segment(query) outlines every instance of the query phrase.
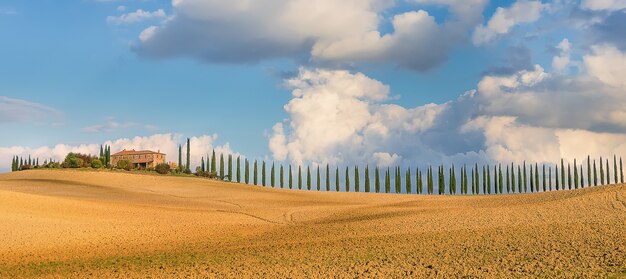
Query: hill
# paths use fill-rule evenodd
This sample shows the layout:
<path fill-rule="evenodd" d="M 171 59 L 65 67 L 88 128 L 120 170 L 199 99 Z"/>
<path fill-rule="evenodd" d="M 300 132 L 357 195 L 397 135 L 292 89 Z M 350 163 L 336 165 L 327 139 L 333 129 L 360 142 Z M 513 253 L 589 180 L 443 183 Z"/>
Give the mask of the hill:
<path fill-rule="evenodd" d="M 441 196 L 313 192 L 265 188 L 193 178 L 152 176 L 121 173 L 56 170 L 38 170 L 0 174 L 0 277 L 68 277 L 143 277 L 150 275 L 161 277 L 201 276 L 230 277 L 314 277 L 321 273 L 328 277 L 424 277 L 476 276 L 481 277 L 601 277 L 626 274 L 626 185 L 615 185 L 546 193 L 487 196 Z"/>

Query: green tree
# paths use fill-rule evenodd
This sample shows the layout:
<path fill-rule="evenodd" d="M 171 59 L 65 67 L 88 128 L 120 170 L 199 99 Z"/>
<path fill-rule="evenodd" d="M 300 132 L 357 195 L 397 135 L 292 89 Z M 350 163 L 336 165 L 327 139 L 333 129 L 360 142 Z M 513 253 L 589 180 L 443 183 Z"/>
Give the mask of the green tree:
<path fill-rule="evenodd" d="M 416 178 L 417 190 L 417 194 L 422 194 L 423 192 L 423 184 L 421 170 L 418 168 L 416 168 Z"/>
<path fill-rule="evenodd" d="M 201 160 L 201 171 L 204 173 L 206 171 L 204 157 L 202 157 Z"/>
<path fill-rule="evenodd" d="M 307 166 L 307 190 L 311 190 L 311 177 L 310 166 Z"/>
<path fill-rule="evenodd" d="M 346 166 L 345 173 L 345 191 L 348 192 L 350 191 L 350 185 L 349 172 L 349 168 L 350 167 Z"/>
<path fill-rule="evenodd" d="M 580 170 L 580 187 L 582 188 L 584 187 L 583 182 L 583 175 L 582 168 L 583 170 L 582 165 L 581 163 Z"/>
<path fill-rule="evenodd" d="M 572 189 L 571 185 L 572 187 L 572 181 L 571 174 L 570 165 L 569 162 L 567 168 L 568 172 L 567 176 L 568 184 L 568 189 L 570 190 Z"/>
<path fill-rule="evenodd" d="M 368 165 L 366 165 L 365 172 L 365 192 L 370 192 L 370 184 L 369 169 Z"/>
<path fill-rule="evenodd" d="M 516 186 L 515 171 L 514 165 L 515 164 L 511 163 L 511 192 L 514 193 L 515 193 Z"/>
<path fill-rule="evenodd" d="M 178 167 L 180 171 L 181 169 L 181 172 L 184 168 L 182 161 L 182 147 L 179 143 L 178 163 Z"/>
<path fill-rule="evenodd" d="M 546 164 L 542 165 L 542 181 L 543 191 L 545 192 L 547 191 L 546 176 L 546 170 L 545 165 Z"/>
<path fill-rule="evenodd" d="M 517 181 L 518 183 L 518 191 L 519 193 L 523 193 L 522 189 L 523 183 L 522 184 L 523 179 L 522 178 L 521 168 L 518 164 L 518 177 L 517 175 L 518 179 Z"/>
<path fill-rule="evenodd" d="M 550 165 L 549 169 L 549 173 L 548 178 L 549 184 L 548 182 L 549 186 L 549 191 L 552 191 L 552 170 Z"/>
<path fill-rule="evenodd" d="M 617 184 L 618 182 L 618 177 L 617 162 L 616 155 L 614 155 L 614 183 Z"/>
<path fill-rule="evenodd" d="M 236 165 L 236 177 L 237 183 L 241 183 L 241 179 L 240 166 L 240 156 L 237 156 Z"/>
<path fill-rule="evenodd" d="M 326 191 L 330 191 L 330 173 L 329 164 L 327 164 L 326 167 L 326 173 L 325 177 L 326 183 Z"/>
<path fill-rule="evenodd" d="M 487 170 L 487 193 L 490 194 L 491 194 L 491 189 L 492 185 L 491 180 L 490 168 L 488 165 Z M 495 175 L 495 172 L 494 173 Z"/>
<path fill-rule="evenodd" d="M 212 152 L 211 161 L 211 172 L 213 173 L 217 173 L 217 168 L 216 164 L 217 164 L 215 151 L 213 148 Z"/>
<path fill-rule="evenodd" d="M 561 189 L 565 190 L 565 185 L 566 181 L 565 176 L 565 171 L 564 162 L 562 158 L 561 161 Z"/>
<path fill-rule="evenodd" d="M 375 168 L 375 192 L 378 193 L 380 192 L 380 180 L 379 169 L 377 165 Z"/>
<path fill-rule="evenodd" d="M 290 163 L 289 168 L 288 185 L 289 189 L 293 189 L 293 180 L 292 167 Z"/>
<path fill-rule="evenodd" d="M 261 176 L 261 180 L 262 186 L 266 186 L 266 164 L 264 160 L 262 161 Z"/>
<path fill-rule="evenodd" d="M 390 193 L 390 187 L 391 189 L 390 180 L 390 171 L 388 166 L 386 173 L 385 174 L 385 193 Z"/>
<path fill-rule="evenodd" d="M 339 171 L 338 166 L 336 166 L 335 175 L 335 188 L 336 192 L 339 192 L 340 190 L 340 184 Z"/>
<path fill-rule="evenodd" d="M 503 175 L 502 171 L 501 164 L 499 164 L 498 169 L 498 179 L 499 191 L 501 195 L 503 192 Z"/>
<path fill-rule="evenodd" d="M 507 164 L 506 169 L 506 181 L 507 193 L 511 193 L 511 183 L 510 178 L 509 167 Z"/>
<path fill-rule="evenodd" d="M 577 189 L 578 189 L 578 173 L 578 169 L 576 159 L 574 159 L 574 163 L 573 167 L 574 171 L 574 188 Z"/>
<path fill-rule="evenodd" d="M 232 154 L 229 154 L 228 157 L 228 179 L 229 181 L 233 181 L 233 169 L 232 158 Z"/>
<path fill-rule="evenodd" d="M 594 158 L 593 165 L 593 174 L 594 186 L 597 186 L 598 184 L 597 173 L 596 162 Z"/>
<path fill-rule="evenodd" d="M 527 174 L 525 161 L 524 160 L 523 169 L 524 173 L 523 174 L 524 192 L 526 193 L 528 189 L 527 186 Z"/>
<path fill-rule="evenodd" d="M 395 189 L 395 193 L 401 193 L 401 185 L 400 168 L 398 167 L 395 168 L 394 177 L 395 175 L 394 181 Z"/>
<path fill-rule="evenodd" d="M 299 164 L 298 169 L 298 189 L 301 190 L 302 188 L 302 180 L 301 167 Z"/>
<path fill-rule="evenodd" d="M 530 166 L 530 186 L 531 192 L 534 192 L 534 186 L 533 188 L 534 184 L 533 171 L 532 163 Z"/>
<path fill-rule="evenodd" d="M 249 163 L 248 159 L 245 159 L 245 163 L 244 165 L 245 169 L 244 172 L 245 184 L 249 184 L 250 180 L 249 182 Z"/>
<path fill-rule="evenodd" d="M 591 186 L 592 184 L 591 166 L 590 156 L 588 154 L 587 163 L 587 186 Z"/>
<path fill-rule="evenodd" d="M 411 179 L 410 166 L 405 172 L 405 189 L 407 194 L 410 194 L 412 191 Z"/>
<path fill-rule="evenodd" d="M 220 159 L 219 172 L 219 176 L 223 181 L 225 174 L 225 164 L 223 154 L 220 154 Z"/>
<path fill-rule="evenodd" d="M 449 170 L 449 192 L 451 195 L 456 193 L 456 185 L 455 180 L 456 178 L 454 172 L 454 168 L 452 165 Z"/>
<path fill-rule="evenodd" d="M 610 184 L 610 179 L 609 166 L 609 162 L 607 158 L 606 160 L 606 180 L 607 184 Z"/>
<path fill-rule="evenodd" d="M 482 173 L 483 180 L 482 178 L 483 186 L 483 194 L 487 194 L 487 179 L 486 168 L 483 164 Z"/>
<path fill-rule="evenodd" d="M 190 172 L 190 140 L 191 139 L 187 138 L 187 145 L 186 150 L 187 148 L 186 159 L 186 165 L 185 167 L 187 172 Z"/>
<path fill-rule="evenodd" d="M 441 195 L 445 194 L 445 178 L 444 165 L 440 166 L 439 175 L 439 195 Z"/>
<path fill-rule="evenodd" d="M 254 161 L 253 170 L 253 183 L 254 185 L 258 185 L 258 165 L 257 160 Z"/>
<path fill-rule="evenodd" d="M 321 189 L 321 178 L 319 164 L 317 167 L 317 174 L 316 181 L 317 191 L 320 191 Z"/>
<path fill-rule="evenodd" d="M 284 173 L 283 166 L 281 163 L 279 173 L 280 177 L 279 182 L 280 180 L 280 188 L 284 188 Z"/>
<path fill-rule="evenodd" d="M 360 190 L 360 179 L 358 167 L 359 166 L 355 166 L 354 175 L 355 188 L 355 192 L 359 192 Z"/>
<path fill-rule="evenodd" d="M 539 191 L 539 174 L 538 165 L 539 164 L 535 163 L 535 177 L 534 175 L 535 183 L 535 188 L 538 193 Z M 532 169 L 532 164 L 531 167 Z"/>
<path fill-rule="evenodd" d="M 555 166 L 555 184 L 556 186 L 555 185 L 557 192 L 559 189 L 559 168 L 557 163 Z"/>
<path fill-rule="evenodd" d="M 101 161 L 104 161 L 104 154 L 103 145 L 100 145 L 100 149 L 99 158 Z"/>
<path fill-rule="evenodd" d="M 622 159 L 620 156 L 620 183 L 622 183 L 623 185 L 624 181 L 624 177 L 623 170 Z"/>
<path fill-rule="evenodd" d="M 275 186 L 275 164 L 276 163 L 272 162 L 270 173 L 270 184 L 273 189 Z"/>

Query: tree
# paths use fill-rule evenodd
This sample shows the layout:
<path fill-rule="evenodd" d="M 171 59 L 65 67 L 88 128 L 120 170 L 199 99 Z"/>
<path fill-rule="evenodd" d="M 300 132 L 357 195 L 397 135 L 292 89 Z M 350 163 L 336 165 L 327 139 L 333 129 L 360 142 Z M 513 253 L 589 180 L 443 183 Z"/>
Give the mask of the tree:
<path fill-rule="evenodd" d="M 523 193 L 522 188 L 523 184 L 522 183 L 522 179 L 521 168 L 518 164 L 518 191 L 519 193 Z"/>
<path fill-rule="evenodd" d="M 412 192 L 411 178 L 410 167 L 406 169 L 405 176 L 405 183 L 406 193 L 409 194 Z"/>
<path fill-rule="evenodd" d="M 515 193 L 516 185 L 515 174 L 515 170 L 514 165 L 515 164 L 511 163 L 511 192 L 514 193 Z"/>
<path fill-rule="evenodd" d="M 490 194 L 491 194 L 491 189 L 492 185 L 491 180 L 490 168 L 488 165 L 487 170 L 487 193 Z M 495 176 L 495 171 L 494 174 Z"/>
<path fill-rule="evenodd" d="M 283 166 L 281 163 L 279 172 L 280 178 L 279 177 L 280 184 L 280 188 L 284 188 L 284 179 Z"/>
<path fill-rule="evenodd" d="M 253 170 L 253 183 L 254 185 L 258 185 L 258 173 L 257 171 L 258 167 L 257 160 L 254 161 Z"/>
<path fill-rule="evenodd" d="M 539 164 L 535 163 L 535 175 L 534 180 L 535 178 L 535 183 L 536 191 L 539 192 L 539 176 L 538 165 Z M 532 168 L 532 165 L 531 166 Z"/>
<path fill-rule="evenodd" d="M 191 139 L 187 138 L 187 142 L 186 165 L 186 169 L 188 173 L 191 171 L 190 168 L 190 140 Z"/>
<path fill-rule="evenodd" d="M 487 180 L 486 169 L 484 165 L 483 166 L 482 170 L 482 174 L 483 180 L 482 178 L 483 184 L 483 194 L 486 194 L 487 192 Z"/>
<path fill-rule="evenodd" d="M 395 189 L 395 193 L 401 193 L 401 185 L 400 168 L 398 167 L 395 168 L 394 177 L 395 175 L 394 181 Z"/>
<path fill-rule="evenodd" d="M 531 193 L 534 192 L 534 186 L 533 188 L 534 184 L 533 173 L 533 168 L 531 164 L 530 169 L 530 187 Z"/>
<path fill-rule="evenodd" d="M 523 172 L 524 170 L 523 176 L 524 188 L 524 192 L 526 193 L 528 189 L 527 188 L 527 178 L 526 165 L 524 160 L 523 167 Z"/>
<path fill-rule="evenodd" d="M 288 185 L 289 189 L 293 189 L 293 180 L 292 167 L 290 163 L 289 168 Z"/>
<path fill-rule="evenodd" d="M 542 177 L 543 191 L 545 192 L 547 191 L 546 176 L 546 172 L 545 163 L 542 167 Z"/>
<path fill-rule="evenodd" d="M 182 145 L 179 144 L 178 162 L 178 166 L 179 170 L 183 171 L 182 170 L 184 169 L 182 161 Z"/>
<path fill-rule="evenodd" d="M 264 160 L 262 161 L 261 176 L 261 180 L 262 186 L 266 186 L 266 164 Z"/>
<path fill-rule="evenodd" d="M 574 159 L 574 163 L 573 167 L 574 171 L 574 188 L 577 189 L 578 189 L 578 182 L 579 180 L 578 175 L 578 171 L 576 159 Z"/>
<path fill-rule="evenodd" d="M 91 161 L 91 166 L 92 168 L 97 169 L 102 168 L 103 165 L 101 161 L 99 160 L 101 159 L 95 159 Z"/>
<path fill-rule="evenodd" d="M 229 181 L 233 181 L 233 169 L 232 158 L 232 154 L 229 154 L 228 157 L 228 179 Z"/>
<path fill-rule="evenodd" d="M 203 158 L 202 156 L 201 161 L 201 166 L 200 168 L 202 173 L 204 173 L 206 171 L 205 166 L 204 156 Z"/>
<path fill-rule="evenodd" d="M 439 191 L 439 195 L 441 195 L 445 194 L 445 180 L 444 167 L 442 164 L 439 169 L 439 185 L 438 183 Z"/>
<path fill-rule="evenodd" d="M 298 189 L 301 190 L 302 188 L 302 178 L 301 167 L 302 166 L 298 165 Z"/>
<path fill-rule="evenodd" d="M 623 185 L 624 181 L 624 177 L 623 170 L 622 159 L 620 156 L 620 183 L 622 183 Z"/>
<path fill-rule="evenodd" d="M 101 161 L 104 161 L 104 156 L 105 158 L 104 154 L 103 145 L 100 145 L 100 150 L 99 157 Z"/>
<path fill-rule="evenodd" d="M 549 190 L 552 191 L 552 170 L 550 165 L 549 169 L 549 173 L 548 178 L 549 184 L 548 182 L 549 186 Z"/>
<path fill-rule="evenodd" d="M 354 175 L 355 188 L 355 192 L 359 192 L 360 190 L 360 179 L 358 167 L 359 166 L 355 166 Z"/>
<path fill-rule="evenodd" d="M 597 173 L 596 162 L 594 158 L 593 165 L 593 174 L 594 186 L 597 186 L 598 184 Z"/>
<path fill-rule="evenodd" d="M 107 156 L 106 162 L 106 166 L 110 166 L 111 164 L 111 151 L 110 146 L 107 146 L 106 153 L 106 158 Z"/>
<path fill-rule="evenodd" d="M 213 173 L 217 173 L 217 168 L 216 164 L 217 164 L 216 160 L 216 156 L 214 148 L 212 151 L 211 162 L 211 172 Z M 255 161 L 256 163 L 256 160 Z"/>
<path fill-rule="evenodd" d="M 499 191 L 501 195 L 503 192 L 503 178 L 501 164 L 499 164 L 498 167 L 498 177 Z"/>
<path fill-rule="evenodd" d="M 162 163 L 155 166 L 155 171 L 160 174 L 165 174 L 169 173 L 170 169 L 170 167 L 169 165 L 165 163 Z"/>
<path fill-rule="evenodd" d="M 345 191 L 348 192 L 350 191 L 350 185 L 349 172 L 349 168 L 350 167 L 346 166 L 345 173 Z"/>
<path fill-rule="evenodd" d="M 609 162 L 607 158 L 606 160 L 606 178 L 607 184 L 610 184 L 610 177 L 609 166 Z"/>
<path fill-rule="evenodd" d="M 507 193 L 511 193 L 510 180 L 509 166 L 507 164 L 506 169 L 506 181 Z"/>
<path fill-rule="evenodd" d="M 599 161 L 600 169 L 600 179 L 601 185 L 605 185 L 604 175 L 603 162 L 602 157 L 600 157 L 600 163 Z"/>
<path fill-rule="evenodd" d="M 220 156 L 219 174 L 220 179 L 222 179 L 223 181 L 225 174 L 225 163 L 223 153 L 221 153 Z"/>
<path fill-rule="evenodd" d="M 326 173 L 325 177 L 326 183 L 326 191 L 330 191 L 330 175 L 329 164 L 327 164 L 326 167 Z"/>
<path fill-rule="evenodd" d="M 375 192 L 378 193 L 380 192 L 380 180 L 379 169 L 377 165 L 375 168 Z"/>
<path fill-rule="evenodd" d="M 557 163 L 555 166 L 555 181 L 556 189 L 558 192 L 559 188 L 559 168 Z"/>
<path fill-rule="evenodd" d="M 617 162 L 616 155 L 614 155 L 614 183 L 617 184 L 618 182 L 618 177 Z"/>
<path fill-rule="evenodd" d="M 571 190 L 572 188 L 572 179 L 571 174 L 570 165 L 568 162 L 568 166 L 567 168 L 568 172 L 567 176 L 568 184 L 568 189 Z"/>
<path fill-rule="evenodd" d="M 417 194 L 422 194 L 423 192 L 423 184 L 421 170 L 418 168 L 416 168 L 416 176 L 417 190 Z"/>
<path fill-rule="evenodd" d="M 335 175 L 335 188 L 336 192 L 339 192 L 340 190 L 340 184 L 339 171 L 338 166 L 336 166 Z"/>
<path fill-rule="evenodd" d="M 581 163 L 580 170 L 580 187 L 582 188 L 584 187 L 583 182 L 583 176 L 582 165 Z"/>
<path fill-rule="evenodd" d="M 317 167 L 317 174 L 316 181 L 317 187 L 317 191 L 320 191 L 321 189 L 321 178 L 319 164 Z"/>
<path fill-rule="evenodd" d="M 311 177 L 310 166 L 307 165 L 306 182 L 306 186 L 307 190 L 311 190 Z"/>
<path fill-rule="evenodd" d="M 370 184 L 369 169 L 368 165 L 366 165 L 365 172 L 365 192 L 370 192 Z"/>
<path fill-rule="evenodd" d="M 249 163 L 248 159 L 245 159 L 245 165 L 244 163 L 245 167 L 244 165 L 245 169 L 244 172 L 245 184 L 249 184 Z"/>
<path fill-rule="evenodd" d="M 237 156 L 236 165 L 236 177 L 237 183 L 240 183 L 241 181 L 240 164 L 240 156 Z M 281 169 L 282 171 L 282 167 L 281 165 Z"/>
<path fill-rule="evenodd" d="M 456 178 L 454 172 L 454 166 L 452 165 L 449 170 L 449 192 L 451 195 L 456 193 L 456 181 L 455 183 Z"/>
<path fill-rule="evenodd" d="M 591 186 L 592 184 L 591 168 L 591 164 L 590 157 L 588 154 L 587 163 L 587 186 Z"/>
<path fill-rule="evenodd" d="M 275 186 L 275 166 L 273 161 L 272 164 L 270 172 L 270 184 L 273 189 Z"/>
<path fill-rule="evenodd" d="M 385 193 L 389 193 L 390 191 L 390 171 L 388 166 L 386 173 L 385 174 Z"/>

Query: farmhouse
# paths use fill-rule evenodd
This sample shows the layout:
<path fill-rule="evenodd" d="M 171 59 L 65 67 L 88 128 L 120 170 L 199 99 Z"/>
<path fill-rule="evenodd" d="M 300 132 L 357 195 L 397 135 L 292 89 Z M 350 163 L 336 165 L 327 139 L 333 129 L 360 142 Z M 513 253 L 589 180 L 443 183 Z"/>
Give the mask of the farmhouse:
<path fill-rule="evenodd" d="M 111 163 L 115 166 L 119 161 L 123 160 L 127 160 L 131 163 L 133 168 L 139 168 L 144 169 L 149 168 L 153 168 L 157 165 L 165 162 L 165 154 L 148 150 L 134 151 L 136 150 L 123 150 L 111 155 Z"/>

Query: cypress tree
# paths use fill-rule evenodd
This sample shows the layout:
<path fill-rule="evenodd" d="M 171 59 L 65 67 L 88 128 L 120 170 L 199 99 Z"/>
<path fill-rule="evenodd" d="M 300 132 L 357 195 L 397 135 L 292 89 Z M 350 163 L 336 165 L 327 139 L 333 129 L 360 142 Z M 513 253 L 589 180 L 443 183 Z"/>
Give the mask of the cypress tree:
<path fill-rule="evenodd" d="M 487 193 L 490 194 L 491 194 L 491 189 L 492 185 L 491 180 L 490 168 L 488 165 L 487 170 Z"/>
<path fill-rule="evenodd" d="M 280 188 L 284 188 L 284 171 L 282 163 L 280 166 L 279 173 L 280 177 L 279 180 L 280 184 Z"/>
<path fill-rule="evenodd" d="M 535 175 L 534 180 L 535 178 L 535 183 L 536 191 L 539 192 L 539 176 L 538 165 L 539 164 L 535 163 Z M 531 166 L 532 168 L 532 165 Z"/>
<path fill-rule="evenodd" d="M 564 191 L 565 187 L 565 182 L 566 184 L 565 175 L 565 171 L 564 162 L 562 158 L 561 160 L 561 187 Z"/>
<path fill-rule="evenodd" d="M 31 166 L 32 166 L 31 157 L 31 155 L 29 155 L 28 158 L 28 165 Z"/>
<path fill-rule="evenodd" d="M 254 161 L 253 170 L 253 183 L 254 185 L 258 185 L 258 170 L 257 172 L 258 167 L 257 160 Z"/>
<path fill-rule="evenodd" d="M 15 157 L 16 156 L 12 157 L 11 170 L 13 172 L 17 171 L 16 170 Z"/>
<path fill-rule="evenodd" d="M 511 193 L 511 189 L 510 185 L 511 187 L 510 181 L 509 167 L 507 164 L 506 171 L 506 181 L 507 193 Z"/>
<path fill-rule="evenodd" d="M 355 182 L 355 192 L 359 192 L 360 190 L 360 180 L 358 166 L 355 166 L 354 180 Z"/>
<path fill-rule="evenodd" d="M 223 154 L 220 154 L 220 158 L 219 175 L 220 179 L 222 179 L 223 181 L 225 174 L 225 166 Z"/>
<path fill-rule="evenodd" d="M 417 169 L 416 170 L 416 174 L 417 190 L 417 194 L 422 194 L 423 192 L 423 186 L 421 170 Z"/>
<path fill-rule="evenodd" d="M 599 161 L 600 169 L 600 177 L 601 185 L 605 185 L 604 175 L 603 162 L 602 157 L 600 157 L 600 163 Z"/>
<path fill-rule="evenodd" d="M 624 177 L 623 170 L 622 159 L 620 156 L 620 183 L 622 183 L 623 185 L 624 181 Z"/>
<path fill-rule="evenodd" d="M 237 183 L 240 183 L 241 181 L 240 164 L 240 156 L 237 157 L 236 165 L 237 163 L 236 171 L 236 175 Z M 281 167 L 281 174 L 282 172 L 282 165 Z"/>
<path fill-rule="evenodd" d="M 472 167 L 472 175 L 471 179 L 472 185 L 472 194 L 476 194 L 476 168 L 474 167 Z"/>
<path fill-rule="evenodd" d="M 345 173 L 345 190 L 346 192 L 350 192 L 350 189 L 349 168 L 350 167 L 346 166 Z"/>
<path fill-rule="evenodd" d="M 552 191 L 552 170 L 550 165 L 549 169 L 549 173 L 548 178 L 549 184 L 548 182 L 549 186 L 549 190 Z"/>
<path fill-rule="evenodd" d="M 326 191 L 330 191 L 330 177 L 329 164 L 327 164 L 326 167 L 326 173 L 325 178 L 326 182 L 325 186 L 326 184 Z"/>
<path fill-rule="evenodd" d="M 511 170 L 510 168 L 511 174 L 511 192 L 514 193 L 515 193 L 516 185 L 515 174 L 515 170 L 514 165 L 515 164 L 511 163 Z"/>
<path fill-rule="evenodd" d="M 534 192 L 534 185 L 533 172 L 533 168 L 531 164 L 530 169 L 530 187 L 531 193 Z"/>
<path fill-rule="evenodd" d="M 99 159 L 104 162 L 104 152 L 103 147 L 101 144 L 100 147 Z"/>
<path fill-rule="evenodd" d="M 380 180 L 379 169 L 377 165 L 375 168 L 375 192 L 378 193 L 380 192 Z"/>
<path fill-rule="evenodd" d="M 578 170 L 577 166 L 576 159 L 574 159 L 574 163 L 573 167 L 574 171 L 574 188 L 577 189 L 578 189 Z"/>
<path fill-rule="evenodd" d="M 449 170 L 449 192 L 451 195 L 456 193 L 455 177 L 454 172 L 454 168 L 452 165 Z"/>
<path fill-rule="evenodd" d="M 107 146 L 106 154 L 107 158 L 107 161 L 106 161 L 107 166 L 110 166 L 111 162 L 111 151 L 110 146 Z"/>
<path fill-rule="evenodd" d="M 503 194 L 503 176 L 502 171 L 501 164 L 499 164 L 498 169 L 499 190 L 500 194 Z"/>
<path fill-rule="evenodd" d="M 583 178 L 584 180 L 583 175 L 582 169 L 582 165 L 581 163 L 580 170 L 580 187 L 582 188 L 584 187 L 583 183 L 584 185 Z"/>
<path fill-rule="evenodd" d="M 406 193 L 409 194 L 412 192 L 411 182 L 411 178 L 410 167 L 406 169 L 405 176 L 405 183 Z"/>
<path fill-rule="evenodd" d="M 481 177 L 483 177 L 482 182 L 483 180 L 483 194 L 487 194 L 487 179 L 486 170 L 485 166 L 483 166 L 482 171 L 483 176 Z"/>
<path fill-rule="evenodd" d="M 571 185 L 572 187 L 572 181 L 571 174 L 570 165 L 568 162 L 568 166 L 567 168 L 568 172 L 567 176 L 568 184 L 568 189 L 570 190 L 572 189 Z"/>
<path fill-rule="evenodd" d="M 262 186 L 266 186 L 266 165 L 264 160 L 262 161 L 261 176 L 261 180 Z"/>
<path fill-rule="evenodd" d="M 429 166 L 427 169 L 427 194 L 432 194 L 432 166 Z"/>
<path fill-rule="evenodd" d="M 475 180 L 476 178 L 475 185 L 475 194 L 480 194 L 480 188 L 479 186 L 480 182 L 479 169 L 477 163 L 475 165 Z"/>
<path fill-rule="evenodd" d="M 614 184 L 617 184 L 618 182 L 618 177 L 617 164 L 616 155 L 614 155 Z"/>
<path fill-rule="evenodd" d="M 217 173 L 217 168 L 216 164 L 217 164 L 215 151 L 213 148 L 212 152 L 211 161 L 211 172 L 213 173 Z M 256 160 L 255 161 L 256 163 Z"/>
<path fill-rule="evenodd" d="M 542 177 L 543 191 L 545 192 L 547 191 L 546 176 L 546 170 L 545 165 L 546 164 L 542 165 Z"/>
<path fill-rule="evenodd" d="M 465 194 L 468 194 L 469 192 L 468 187 L 468 181 L 467 168 L 468 167 L 464 166 L 464 179 L 465 187 L 464 185 L 465 190 Z"/>
<path fill-rule="evenodd" d="M 587 155 L 587 186 L 590 186 L 594 184 L 591 184 L 591 156 Z"/>
<path fill-rule="evenodd" d="M 338 174 L 339 170 L 337 165 L 335 173 L 335 189 L 338 193 L 340 190 L 340 183 L 339 172 Z"/>
<path fill-rule="evenodd" d="M 440 166 L 439 177 L 439 194 L 441 195 L 445 194 L 445 180 L 444 165 Z"/>
<path fill-rule="evenodd" d="M 299 164 L 298 169 L 298 189 L 301 190 L 302 188 L 302 180 L 301 167 Z"/>
<path fill-rule="evenodd" d="M 559 188 L 559 171 L 558 164 L 556 164 L 555 167 L 555 181 L 556 189 L 558 192 Z"/>
<path fill-rule="evenodd" d="M 523 193 L 522 188 L 523 184 L 522 183 L 522 179 L 521 168 L 518 164 L 518 182 L 517 180 L 518 187 L 518 191 L 519 193 Z"/>
<path fill-rule="evenodd" d="M 289 168 L 288 181 L 288 185 L 289 189 L 293 189 L 293 178 L 292 167 L 290 163 Z"/>
<path fill-rule="evenodd" d="M 232 154 L 229 154 L 228 157 L 228 179 L 229 181 L 233 181 L 233 176 Z"/>
<path fill-rule="evenodd" d="M 202 157 L 201 160 L 201 171 L 204 172 L 205 172 L 205 164 L 204 157 Z"/>
<path fill-rule="evenodd" d="M 400 171 L 399 167 L 396 167 L 395 170 L 395 176 L 394 180 L 395 188 L 395 193 L 401 193 L 401 184 Z"/>
<path fill-rule="evenodd" d="M 390 175 L 389 166 L 385 174 L 385 193 L 389 193 L 390 191 L 390 177 L 389 177 Z"/>
<path fill-rule="evenodd" d="M 370 184 L 369 169 L 368 165 L 366 165 L 365 172 L 365 192 L 370 192 Z"/>
<path fill-rule="evenodd" d="M 307 190 L 311 191 L 311 177 L 310 166 L 307 165 Z"/>
<path fill-rule="evenodd" d="M 270 184 L 273 189 L 275 186 L 275 165 L 273 161 L 272 163 L 270 173 Z"/>
<path fill-rule="evenodd" d="M 318 164 L 317 169 L 316 183 L 317 185 L 317 191 L 320 191 L 321 189 L 321 182 L 320 169 Z"/>
<path fill-rule="evenodd" d="M 607 158 L 606 160 L 606 180 L 607 184 L 610 184 L 610 179 L 609 166 L 609 162 Z"/>
<path fill-rule="evenodd" d="M 187 138 L 187 143 L 186 164 L 186 168 L 187 172 L 190 172 L 190 140 L 191 139 Z"/>
<path fill-rule="evenodd" d="M 594 158 L 593 165 L 593 174 L 594 186 L 597 186 L 598 184 L 597 173 L 596 162 Z"/>
<path fill-rule="evenodd" d="M 250 180 L 249 182 L 249 163 L 248 159 L 245 159 L 245 163 L 244 165 L 245 169 L 244 172 L 245 184 L 249 184 Z"/>
<path fill-rule="evenodd" d="M 180 171 L 181 169 L 181 172 L 184 168 L 182 161 L 182 147 L 179 143 L 178 163 L 178 167 Z"/>
<path fill-rule="evenodd" d="M 528 191 L 527 184 L 528 186 L 527 181 L 527 174 L 525 161 L 524 160 L 523 169 L 524 173 L 523 174 L 524 190 L 524 193 L 527 193 Z"/>

